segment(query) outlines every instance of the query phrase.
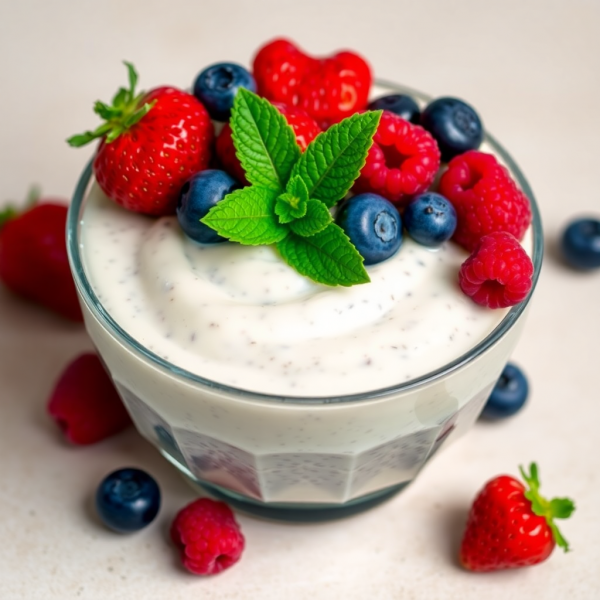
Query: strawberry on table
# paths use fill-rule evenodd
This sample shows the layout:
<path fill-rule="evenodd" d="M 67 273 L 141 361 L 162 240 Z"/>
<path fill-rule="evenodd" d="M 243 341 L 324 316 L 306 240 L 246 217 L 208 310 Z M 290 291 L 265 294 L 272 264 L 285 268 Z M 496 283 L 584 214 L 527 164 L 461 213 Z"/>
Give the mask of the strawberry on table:
<path fill-rule="evenodd" d="M 19 295 L 45 307 L 66 318 L 78 322 L 82 321 L 82 315 L 68 261 L 65 230 L 68 206 L 65 200 L 39 200 L 21 213 L 10 207 L 0 213 L 0 279 L 10 290 Z"/>
<path fill-rule="evenodd" d="M 101 139 L 94 161 L 94 174 L 99 185 L 105 194 L 129 210 L 151 215 L 174 214 L 180 189 L 187 179 L 195 173 L 208 167 L 214 135 L 213 125 L 205 108 L 193 95 L 172 87 L 159 87 L 147 93 L 135 93 L 137 74 L 133 66 L 126 62 L 129 74 L 129 89 L 121 88 L 114 97 L 111 106 L 99 101 L 95 103 L 94 111 L 106 121 L 95 130 L 70 137 L 67 143 L 76 147 L 82 146 L 97 138 Z"/>
<path fill-rule="evenodd" d="M 261 48 L 254 59 L 253 68 L 259 94 L 274 102 L 281 102 L 289 106 L 298 106 L 307 112 L 323 129 L 367 107 L 369 93 L 372 81 L 371 71 L 367 62 L 358 54 L 347 51 L 342 51 L 328 57 L 319 58 L 311 57 L 300 50 L 290 41 L 283 39 L 276 39 Z"/>
<path fill-rule="evenodd" d="M 567 498 L 555 498 L 549 501 L 539 494 L 540 485 L 537 465 L 532 463 L 528 474 L 520 467 L 521 474 L 528 488 L 515 478 L 505 475 L 497 477 L 488 482 L 478 495 L 471 509 L 460 550 L 460 561 L 465 568 L 474 571 L 490 571 L 528 566 L 540 563 L 548 558 L 556 545 L 568 551 L 568 544 L 554 523 L 554 519 L 564 519 L 569 517 L 575 509 L 573 501 Z"/>

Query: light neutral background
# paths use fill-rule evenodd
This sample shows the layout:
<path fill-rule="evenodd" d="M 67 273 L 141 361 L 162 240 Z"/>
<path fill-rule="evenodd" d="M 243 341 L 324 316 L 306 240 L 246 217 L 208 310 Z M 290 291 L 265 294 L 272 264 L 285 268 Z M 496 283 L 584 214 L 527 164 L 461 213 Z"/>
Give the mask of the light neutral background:
<path fill-rule="evenodd" d="M 244 0 L 28 1 L 0 0 L 0 120 L 0 202 L 23 199 L 31 183 L 39 183 L 47 194 L 68 197 L 91 151 L 69 149 L 63 139 L 97 123 L 91 111 L 94 99 L 108 99 L 125 80 L 124 58 L 136 63 L 144 89 L 166 83 L 186 87 L 206 64 L 226 59 L 247 63 L 258 45 L 275 36 L 286 34 L 312 53 L 325 53 L 347 46 L 369 58 L 376 75 L 434 94 L 463 97 L 478 109 L 488 129 L 509 149 L 529 179 L 542 208 L 549 251 L 523 339 L 513 358 L 525 368 L 533 388 L 528 408 L 512 420 L 494 425 L 479 423 L 469 435 L 436 458 L 409 489 L 381 507 L 351 519 L 320 525 L 280 525 L 240 516 L 248 547 L 240 564 L 218 577 L 201 579 L 182 572 L 166 535 L 175 511 L 193 498 L 185 483 L 133 430 L 88 449 L 67 447 L 43 411 L 47 396 L 61 368 L 90 345 L 83 330 L 20 302 L 0 287 L 0 590 L 1 600 L 73 598 L 255 599 L 462 599 L 563 598 L 589 600 L 600 595 L 600 492 L 598 360 L 600 275 L 575 273 L 562 266 L 554 246 L 566 219 L 584 213 L 600 214 L 598 179 L 600 124 L 600 2 L 593 0 L 368 0 Z M 456 565 L 456 550 L 470 500 L 487 479 L 501 472 L 516 474 L 517 464 L 539 460 L 545 492 L 575 497 L 578 511 L 562 528 L 574 548 L 569 555 L 554 554 L 548 562 L 533 569 L 487 575 L 467 574 Z M 159 478 L 165 503 L 156 523 L 137 535 L 122 537 L 109 533 L 96 522 L 90 500 L 97 483 L 108 471 L 128 464 L 143 467 Z"/>

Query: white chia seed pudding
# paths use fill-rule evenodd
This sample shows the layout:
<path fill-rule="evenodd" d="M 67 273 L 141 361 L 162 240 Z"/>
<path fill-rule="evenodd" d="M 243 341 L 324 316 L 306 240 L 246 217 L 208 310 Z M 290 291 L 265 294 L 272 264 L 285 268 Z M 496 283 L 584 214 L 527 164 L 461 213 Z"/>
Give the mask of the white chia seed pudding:
<path fill-rule="evenodd" d="M 83 215 L 81 239 L 85 269 L 97 296 L 118 324 L 138 342 L 166 360 L 193 373 L 227 385 L 263 393 L 290 396 L 329 396 L 364 392 L 396 385 L 432 372 L 459 357 L 487 336 L 508 312 L 479 307 L 458 288 L 458 269 L 468 254 L 451 241 L 434 251 L 414 242 L 406 234 L 400 250 L 390 259 L 367 268 L 372 282 L 347 288 L 318 285 L 287 266 L 272 247 L 252 247 L 228 242 L 200 246 L 184 235 L 175 217 L 153 219 L 124 210 L 109 199 L 94 184 Z"/>

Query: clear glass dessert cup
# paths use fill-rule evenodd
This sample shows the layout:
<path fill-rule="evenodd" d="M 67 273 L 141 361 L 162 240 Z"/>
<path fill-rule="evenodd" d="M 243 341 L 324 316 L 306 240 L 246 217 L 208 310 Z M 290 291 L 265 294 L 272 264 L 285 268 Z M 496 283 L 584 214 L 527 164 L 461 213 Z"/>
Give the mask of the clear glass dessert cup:
<path fill-rule="evenodd" d="M 313 521 L 341 517 L 367 509 L 387 499 L 409 484 L 424 466 L 442 448 L 465 433 L 476 420 L 521 334 L 531 295 L 510 310 L 494 330 L 468 352 L 433 372 L 401 384 L 364 393 L 334 397 L 286 397 L 252 392 L 215 382 L 179 368 L 147 349 L 118 325 L 98 298 L 86 274 L 81 254 L 80 229 L 82 212 L 93 172 L 89 163 L 79 180 L 69 212 L 67 232 L 69 257 L 85 319 L 85 325 L 140 433 L 150 441 L 194 486 L 248 513 L 274 519 Z M 505 164 L 531 201 L 533 216 L 532 224 L 534 287 L 540 272 L 543 252 L 542 228 L 538 208 L 528 183 L 511 157 L 491 136 L 487 135 L 482 150 L 492 150 Z M 425 103 L 429 97 L 406 87 L 380 82 L 381 91 L 407 93 Z"/>

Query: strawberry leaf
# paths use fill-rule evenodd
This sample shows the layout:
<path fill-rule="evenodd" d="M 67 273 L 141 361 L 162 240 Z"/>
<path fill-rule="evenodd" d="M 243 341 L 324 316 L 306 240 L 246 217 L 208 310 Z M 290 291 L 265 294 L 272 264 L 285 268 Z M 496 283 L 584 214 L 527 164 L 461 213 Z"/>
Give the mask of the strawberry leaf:
<path fill-rule="evenodd" d="M 356 284 L 366 283 L 370 281 L 369 277 L 363 265 L 363 258 L 352 244 L 341 228 L 331 222 L 326 228 L 310 237 L 302 237 L 290 232 L 288 236 L 277 244 L 277 248 L 285 261 L 301 274 L 310 277 L 313 281 L 327 285 L 334 286 L 339 285 L 347 287 Z"/>
<path fill-rule="evenodd" d="M 301 154 L 293 131 L 282 114 L 268 101 L 241 87 L 236 95 L 233 106 L 231 120 L 232 136 L 236 151 L 248 180 L 252 184 L 282 193 L 285 188 L 292 169 Z"/>
<path fill-rule="evenodd" d="M 305 182 L 310 197 L 316 197 L 330 207 L 346 195 L 363 167 L 381 116 L 381 111 L 368 111 L 362 114 L 356 114 L 332 126 L 326 131 L 320 134 L 311 142 L 294 167 L 292 176 L 300 176 Z"/>
<path fill-rule="evenodd" d="M 522 477 L 529 486 L 524 495 L 531 503 L 531 509 L 536 515 L 544 517 L 552 532 L 554 540 L 558 546 L 562 548 L 566 553 L 570 549 L 567 541 L 563 536 L 554 522 L 554 519 L 564 519 L 569 518 L 575 509 L 575 504 L 570 498 L 555 498 L 549 501 L 539 493 L 540 482 L 537 464 L 531 462 L 529 473 L 526 472 L 523 467 L 519 467 Z"/>
<path fill-rule="evenodd" d="M 229 240 L 247 245 L 266 245 L 281 242 L 288 234 L 288 229 L 279 223 L 273 209 L 278 194 L 272 190 L 255 186 L 251 186 L 237 190 L 228 195 L 210 210 L 201 221 Z"/>

